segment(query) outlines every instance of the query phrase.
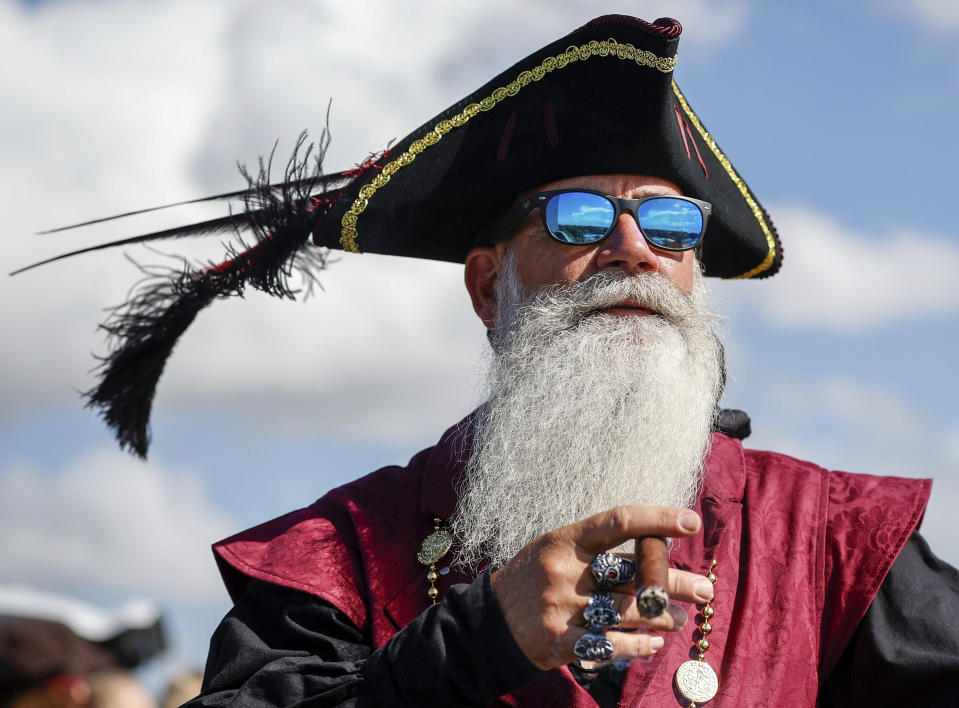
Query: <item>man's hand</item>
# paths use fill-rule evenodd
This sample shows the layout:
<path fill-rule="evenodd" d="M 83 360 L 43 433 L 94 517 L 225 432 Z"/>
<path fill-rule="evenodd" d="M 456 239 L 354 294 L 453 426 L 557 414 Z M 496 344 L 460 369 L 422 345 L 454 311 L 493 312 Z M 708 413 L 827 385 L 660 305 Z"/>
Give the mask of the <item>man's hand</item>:
<path fill-rule="evenodd" d="M 598 589 L 589 568 L 596 555 L 631 539 L 643 536 L 687 537 L 699 532 L 702 523 L 696 513 L 685 509 L 631 505 L 618 507 L 542 535 L 523 548 L 511 561 L 492 575 L 493 589 L 514 639 L 529 659 L 540 669 L 546 670 L 575 661 L 573 645 L 586 631 L 583 613 L 591 594 Z M 620 628 L 646 631 L 608 631 L 606 635 L 614 649 L 614 660 L 625 660 L 650 656 L 663 646 L 665 640 L 656 632 L 678 630 L 684 626 L 688 617 L 684 608 L 671 604 L 667 612 L 652 620 L 643 619 L 637 608 L 634 582 L 618 585 L 613 594 L 615 606 L 623 618 Z M 668 587 L 670 597 L 679 601 L 701 603 L 712 597 L 712 584 L 702 576 L 670 568 Z"/>

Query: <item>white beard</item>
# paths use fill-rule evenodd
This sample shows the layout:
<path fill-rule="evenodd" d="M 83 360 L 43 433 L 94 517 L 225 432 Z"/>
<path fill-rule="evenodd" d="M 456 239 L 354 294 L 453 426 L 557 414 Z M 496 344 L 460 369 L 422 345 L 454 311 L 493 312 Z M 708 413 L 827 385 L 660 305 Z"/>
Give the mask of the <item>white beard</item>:
<path fill-rule="evenodd" d="M 707 305 L 708 294 L 698 269 L 692 295 L 683 294 L 659 274 L 626 277 L 622 271 L 604 271 L 573 286 L 552 286 L 526 298 L 509 253 L 500 273 L 496 327 L 490 337 L 495 349 L 489 375 L 489 399 L 477 414 L 472 447 L 451 528 L 457 541 L 456 561 L 465 567 L 502 566 L 536 536 L 624 503 L 692 507 L 698 494 L 724 376 L 722 347 L 714 328 L 716 318 Z M 659 315 L 617 317 L 590 313 L 626 300 L 634 300 Z"/>

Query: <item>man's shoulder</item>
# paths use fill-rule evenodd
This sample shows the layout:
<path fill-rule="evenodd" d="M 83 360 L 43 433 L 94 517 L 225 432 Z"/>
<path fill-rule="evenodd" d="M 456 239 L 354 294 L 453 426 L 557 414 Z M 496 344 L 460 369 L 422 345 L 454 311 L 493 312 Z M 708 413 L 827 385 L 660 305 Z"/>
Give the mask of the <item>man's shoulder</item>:
<path fill-rule="evenodd" d="M 404 466 L 389 465 L 331 490 L 307 506 L 287 513 L 239 532 L 216 543 L 215 548 L 245 543 L 249 543 L 268 546 L 280 543 L 289 543 L 303 537 L 312 538 L 322 537 L 330 529 L 336 527 L 351 510 L 374 508 L 381 505 L 389 507 L 404 506 L 403 502 L 412 494 L 418 493 L 422 468 L 411 465 Z"/>
<path fill-rule="evenodd" d="M 717 435 L 714 439 L 710 473 L 719 472 L 718 480 L 707 480 L 707 488 L 719 488 L 731 498 L 747 499 L 753 507 L 767 505 L 780 509 L 784 514 L 789 509 L 797 509 L 830 526 L 843 526 L 853 516 L 887 527 L 890 515 L 905 520 L 904 528 L 914 528 L 921 518 L 931 490 L 931 480 L 927 479 L 834 470 L 794 456 L 768 450 L 744 448 L 740 441 Z"/>
<path fill-rule="evenodd" d="M 332 601 L 331 592 L 350 597 L 356 596 L 355 553 L 356 522 L 351 516 L 351 510 L 374 516 L 402 513 L 411 506 L 409 502 L 419 477 L 414 467 L 388 466 L 332 490 L 308 506 L 287 513 L 233 535 L 214 544 L 213 550 L 220 572 L 231 598 L 235 601 L 242 595 L 248 582 L 252 578 L 310 593 Z"/>
<path fill-rule="evenodd" d="M 795 475 L 807 475 L 818 476 L 830 474 L 830 470 L 812 461 L 804 459 L 788 454 L 765 449 L 756 449 L 743 447 L 743 456 L 746 469 L 748 474 Z"/>
<path fill-rule="evenodd" d="M 805 496 L 826 483 L 826 479 L 831 472 L 818 464 L 785 454 L 768 450 L 746 448 L 740 439 L 717 432 L 713 437 L 706 465 L 708 472 L 704 493 L 708 496 L 742 499 L 747 493 L 755 499 L 759 495 L 785 496 L 796 490 L 803 490 Z"/>
<path fill-rule="evenodd" d="M 931 488 L 931 480 L 847 472 L 830 469 L 810 461 L 777 452 L 742 448 L 738 440 L 717 440 L 717 468 L 723 472 L 722 490 L 734 490 L 729 479 L 741 482 L 741 495 L 734 495 L 742 503 L 744 518 L 753 533 L 761 535 L 764 545 L 755 546 L 757 557 L 765 564 L 775 564 L 776 558 L 767 554 L 768 549 L 789 549 L 790 566 L 803 566 L 817 593 L 826 599 L 819 622 L 824 636 L 822 664 L 825 674 L 833 668 L 902 548 L 921 521 Z M 741 469 L 741 478 L 732 473 Z"/>
<path fill-rule="evenodd" d="M 386 466 L 332 490 L 308 506 L 288 513 L 238 533 L 214 544 L 213 549 L 223 579 L 233 600 L 241 595 L 250 577 L 327 597 L 331 588 L 346 588 L 350 595 L 356 590 L 355 570 L 361 563 L 358 556 L 359 538 L 366 529 L 375 528 L 384 533 L 397 533 L 421 523 L 426 506 L 433 512 L 437 496 L 444 503 L 451 490 L 464 429 L 462 421 L 446 432 L 437 444 L 419 452 L 405 465 Z"/>
<path fill-rule="evenodd" d="M 880 581 L 888 566 L 921 522 L 931 491 L 931 479 L 857 473 L 827 469 L 814 463 L 784 454 L 761 450 L 744 450 L 743 455 L 746 478 L 747 499 L 752 493 L 754 505 L 776 507 L 789 514 L 788 509 L 797 509 L 822 526 L 821 541 L 830 559 L 843 558 L 842 563 L 851 564 L 853 556 L 861 556 L 868 550 L 888 560 L 880 570 Z M 826 573 L 832 571 L 827 562 Z"/>
<path fill-rule="evenodd" d="M 831 504 L 847 504 L 862 497 L 889 496 L 910 500 L 926 500 L 931 489 L 931 479 L 872 474 L 830 469 L 813 462 L 790 455 L 773 451 L 742 448 L 744 465 L 747 476 L 760 476 L 790 485 L 803 485 L 815 480 L 823 486 Z"/>

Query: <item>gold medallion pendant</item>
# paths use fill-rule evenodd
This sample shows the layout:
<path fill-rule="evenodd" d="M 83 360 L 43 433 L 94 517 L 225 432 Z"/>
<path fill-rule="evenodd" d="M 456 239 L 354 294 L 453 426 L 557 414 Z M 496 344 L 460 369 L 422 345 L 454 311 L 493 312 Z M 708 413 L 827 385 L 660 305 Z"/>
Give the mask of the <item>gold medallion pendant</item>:
<path fill-rule="evenodd" d="M 449 550 L 452 544 L 452 535 L 448 530 L 437 525 L 433 532 L 422 542 L 421 548 L 417 555 L 417 559 L 422 565 L 427 566 L 431 565 L 442 559 Z"/>
<path fill-rule="evenodd" d="M 687 661 L 680 665 L 675 674 L 675 680 L 678 691 L 689 701 L 688 708 L 695 708 L 700 704 L 707 702 L 716 696 L 719 686 L 718 676 L 711 666 L 705 662 L 705 655 L 710 647 L 709 635 L 712 631 L 712 623 L 715 613 L 713 606 L 714 595 L 704 605 L 700 614 L 701 622 L 697 631 L 701 638 L 695 642 L 695 647 L 698 651 L 698 659 Z M 717 560 L 713 559 L 706 577 L 715 586 L 718 579 L 716 574 Z"/>
<path fill-rule="evenodd" d="M 433 605 L 438 604 L 439 592 L 436 583 L 438 576 L 436 568 L 436 562 L 443 558 L 452 546 L 452 535 L 448 529 L 444 528 L 442 519 L 434 518 L 434 531 L 422 541 L 421 548 L 416 557 L 419 563 L 428 567 L 427 578 L 429 586 L 427 594 Z"/>
<path fill-rule="evenodd" d="M 718 677 L 710 665 L 704 661 L 698 660 L 689 660 L 680 665 L 676 672 L 675 676 L 677 687 L 681 694 L 692 703 L 703 703 L 712 699 L 718 691 Z"/>

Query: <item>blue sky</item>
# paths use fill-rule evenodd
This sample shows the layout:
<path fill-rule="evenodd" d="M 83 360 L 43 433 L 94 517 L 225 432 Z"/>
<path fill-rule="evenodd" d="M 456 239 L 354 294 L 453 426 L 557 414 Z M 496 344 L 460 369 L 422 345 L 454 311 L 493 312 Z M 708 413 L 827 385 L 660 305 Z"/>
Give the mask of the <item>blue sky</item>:
<path fill-rule="evenodd" d="M 135 595 L 153 597 L 168 608 L 176 647 L 148 673 L 154 686 L 173 668 L 201 663 L 212 626 L 229 607 L 206 548 L 217 538 L 314 500 L 332 486 L 387 463 L 403 462 L 474 406 L 485 344 L 455 266 L 369 256 L 344 256 L 321 277 L 325 290 L 303 304 L 261 299 L 218 303 L 198 319 L 167 367 L 154 408 L 154 444 L 146 466 L 116 451 L 106 430 L 75 394 L 91 385 L 92 353 L 105 350 L 96 326 L 104 307 L 120 302 L 138 274 L 119 252 L 83 257 L 0 282 L 0 314 L 6 334 L 0 364 L 0 580 L 70 593 L 109 608 Z M 753 415 L 753 447 L 771 448 L 851 471 L 935 477 L 934 497 L 923 529 L 943 558 L 959 564 L 959 545 L 948 523 L 959 498 L 959 419 L 955 370 L 959 315 L 959 242 L 954 216 L 958 150 L 953 138 L 959 112 L 959 9 L 933 0 L 834 3 L 679 0 L 608 4 L 608 11 L 677 16 L 685 25 L 676 77 L 698 114 L 771 213 L 785 244 L 784 270 L 771 281 L 715 283 L 716 308 L 725 313 L 730 380 L 725 401 Z M 0 71 L 1 188 L 7 232 L 0 245 L 7 270 L 71 248 L 169 223 L 160 214 L 70 234 L 34 236 L 42 228 L 239 187 L 234 160 L 253 162 L 278 140 L 283 155 L 303 128 L 319 132 L 331 96 L 333 144 L 326 164 L 343 169 L 407 132 L 521 57 L 596 14 L 596 2 L 496 1 L 458 5 L 427 0 L 401 10 L 372 3 L 72 0 L 28 3 L 0 1 L 0 42 L 19 62 Z M 210 212 L 188 208 L 166 219 L 200 219 Z M 154 263 L 158 255 L 133 250 L 133 258 Z"/>

